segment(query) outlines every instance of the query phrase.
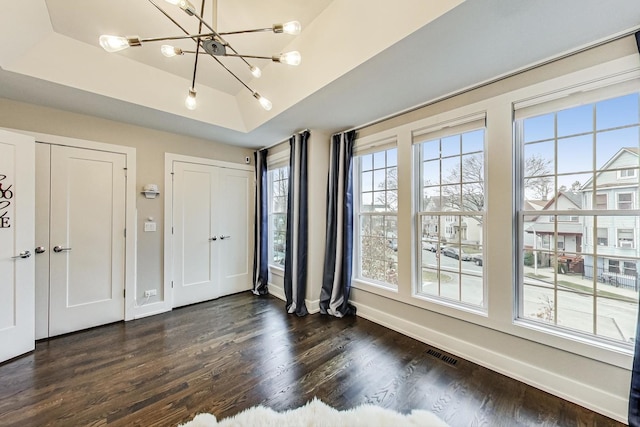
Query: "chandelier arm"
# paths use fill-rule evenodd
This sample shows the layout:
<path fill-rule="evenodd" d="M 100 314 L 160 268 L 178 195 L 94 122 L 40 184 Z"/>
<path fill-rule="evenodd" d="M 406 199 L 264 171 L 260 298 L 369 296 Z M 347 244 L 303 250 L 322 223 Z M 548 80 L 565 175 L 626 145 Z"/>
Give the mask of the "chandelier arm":
<path fill-rule="evenodd" d="M 268 27 L 270 28 L 253 29 L 249 30 L 243 30 L 228 32 L 221 32 L 217 34 L 221 35 L 226 35 L 243 34 L 247 33 L 266 32 L 273 32 L 273 27 Z"/>
<path fill-rule="evenodd" d="M 196 34 L 190 34 L 188 33 L 184 36 L 173 36 L 167 37 L 145 38 L 140 38 L 139 41 L 142 42 L 151 42 L 171 40 L 177 40 L 186 39 L 190 38 L 195 40 L 199 38 L 210 37 L 216 35 L 212 33 Z"/>
<path fill-rule="evenodd" d="M 200 38 L 198 38 L 194 66 L 192 82 L 192 89 L 195 90 L 195 85 L 196 79 L 197 69 L 200 47 L 201 47 Z M 201 14 L 204 14 L 205 0 L 202 0 L 201 9 Z M 198 29 L 198 33 L 202 33 L 202 21 L 199 25 Z"/>
<path fill-rule="evenodd" d="M 277 62 L 274 56 L 265 56 L 249 55 L 239 54 L 235 53 L 237 54 L 226 54 L 223 56 L 234 57 L 244 58 L 261 59 L 266 59 L 271 60 L 275 62 Z"/>
<path fill-rule="evenodd" d="M 189 35 L 191 34 L 183 27 L 172 17 L 166 11 L 156 4 L 154 0 L 147 0 L 155 7 L 166 17 L 171 21 L 179 28 L 189 37 L 187 38 L 191 38 L 199 45 L 200 43 L 200 39 L 193 35 Z"/>

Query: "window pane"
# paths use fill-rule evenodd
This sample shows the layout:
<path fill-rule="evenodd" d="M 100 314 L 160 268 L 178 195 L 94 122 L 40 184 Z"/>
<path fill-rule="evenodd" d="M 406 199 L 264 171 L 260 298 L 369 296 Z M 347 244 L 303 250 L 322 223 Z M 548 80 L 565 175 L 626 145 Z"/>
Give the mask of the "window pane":
<path fill-rule="evenodd" d="M 593 131 L 593 105 L 584 105 L 561 111 L 559 111 L 557 115 L 558 137 L 578 134 Z"/>
<path fill-rule="evenodd" d="M 446 137 L 441 139 L 441 153 L 442 157 L 455 156 L 460 155 L 461 143 L 459 134 L 454 136 Z"/>
<path fill-rule="evenodd" d="M 555 121 L 554 113 L 530 118 L 524 121 L 524 142 L 528 142 L 552 139 L 554 136 L 554 119 Z"/>
<path fill-rule="evenodd" d="M 598 133 L 596 136 L 596 168 L 599 170 L 606 169 L 610 167 L 639 166 L 637 151 L 635 156 L 628 154 L 634 154 L 623 149 L 638 149 L 640 140 L 638 127 L 633 127 Z M 616 162 L 615 166 L 610 162 Z"/>
<path fill-rule="evenodd" d="M 596 104 L 596 122 L 598 130 L 634 124 L 637 124 L 640 116 L 638 109 L 638 94 L 631 94 L 629 95 L 603 101 Z"/>
<path fill-rule="evenodd" d="M 571 173 L 589 171 L 593 170 L 593 144 L 591 135 L 580 136 L 562 139 L 558 141 L 558 173 Z"/>
<path fill-rule="evenodd" d="M 462 152 L 465 153 L 479 152 L 483 152 L 484 148 L 484 130 L 480 129 L 475 131 L 469 132 L 462 134 Z"/>

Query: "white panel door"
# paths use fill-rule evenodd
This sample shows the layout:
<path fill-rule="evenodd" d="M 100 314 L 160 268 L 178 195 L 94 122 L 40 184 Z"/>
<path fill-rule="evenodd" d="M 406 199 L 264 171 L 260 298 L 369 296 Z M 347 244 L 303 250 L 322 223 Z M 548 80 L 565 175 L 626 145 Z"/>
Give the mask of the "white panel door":
<path fill-rule="evenodd" d="M 206 165 L 178 162 L 174 162 L 173 173 L 173 246 L 174 261 L 173 306 L 177 307 L 217 298 L 220 294 L 217 279 L 218 237 L 218 231 L 214 228 L 217 221 L 213 205 L 220 203 L 216 198 L 216 188 L 218 177 L 218 168 Z"/>
<path fill-rule="evenodd" d="M 251 263 L 253 251 L 253 207 L 254 203 L 253 190 L 253 172 L 249 171 L 230 169 L 220 169 L 218 199 L 224 202 L 217 204 L 221 236 L 218 242 L 220 250 L 220 295 L 227 295 L 252 289 L 252 267 Z"/>
<path fill-rule="evenodd" d="M 31 255 L 34 250 L 34 142 L 33 138 L 0 130 L 0 362 L 4 361 L 35 349 L 34 322 L 34 259 Z"/>
<path fill-rule="evenodd" d="M 59 146 L 51 146 L 51 159 L 50 268 L 50 307 L 49 330 L 50 336 L 71 332 L 124 319 L 125 249 L 125 204 L 126 170 L 125 155 L 114 153 Z"/>

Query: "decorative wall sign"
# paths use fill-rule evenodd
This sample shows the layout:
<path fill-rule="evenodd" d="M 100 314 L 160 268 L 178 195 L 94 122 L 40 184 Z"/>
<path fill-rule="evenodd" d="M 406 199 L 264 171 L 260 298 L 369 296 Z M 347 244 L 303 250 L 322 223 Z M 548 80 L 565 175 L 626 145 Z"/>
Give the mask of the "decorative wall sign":
<path fill-rule="evenodd" d="M 11 228 L 11 219 L 9 215 L 9 208 L 11 205 L 14 194 L 12 189 L 13 185 L 9 185 L 6 181 L 7 176 L 3 174 L 0 174 L 0 229 L 5 228 Z"/>

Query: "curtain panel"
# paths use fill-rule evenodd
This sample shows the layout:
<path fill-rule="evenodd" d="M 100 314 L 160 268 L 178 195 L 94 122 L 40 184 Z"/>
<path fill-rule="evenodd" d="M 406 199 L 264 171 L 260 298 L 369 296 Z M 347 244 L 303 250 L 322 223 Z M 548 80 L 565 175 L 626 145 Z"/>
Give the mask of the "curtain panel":
<path fill-rule="evenodd" d="M 307 161 L 307 147 L 310 134 L 308 130 L 290 138 L 290 162 L 287 210 L 286 248 L 285 261 L 284 288 L 286 299 L 286 309 L 288 313 L 294 313 L 300 317 L 308 314 L 305 302 L 306 294 L 307 274 L 308 236 L 308 184 Z"/>
<path fill-rule="evenodd" d="M 267 159 L 268 149 L 263 149 L 254 153 L 256 180 L 255 205 L 254 236 L 254 250 L 253 293 L 257 295 L 264 295 L 268 294 L 268 259 L 269 255 L 268 244 L 269 237 L 268 230 L 268 191 L 267 168 Z"/>
<path fill-rule="evenodd" d="M 322 288 L 320 296 L 320 312 L 338 317 L 355 314 L 356 308 L 348 302 L 350 293 L 353 255 L 353 184 L 352 169 L 353 147 L 356 131 L 350 131 L 332 137 L 331 145 L 327 197 L 327 229 Z"/>

